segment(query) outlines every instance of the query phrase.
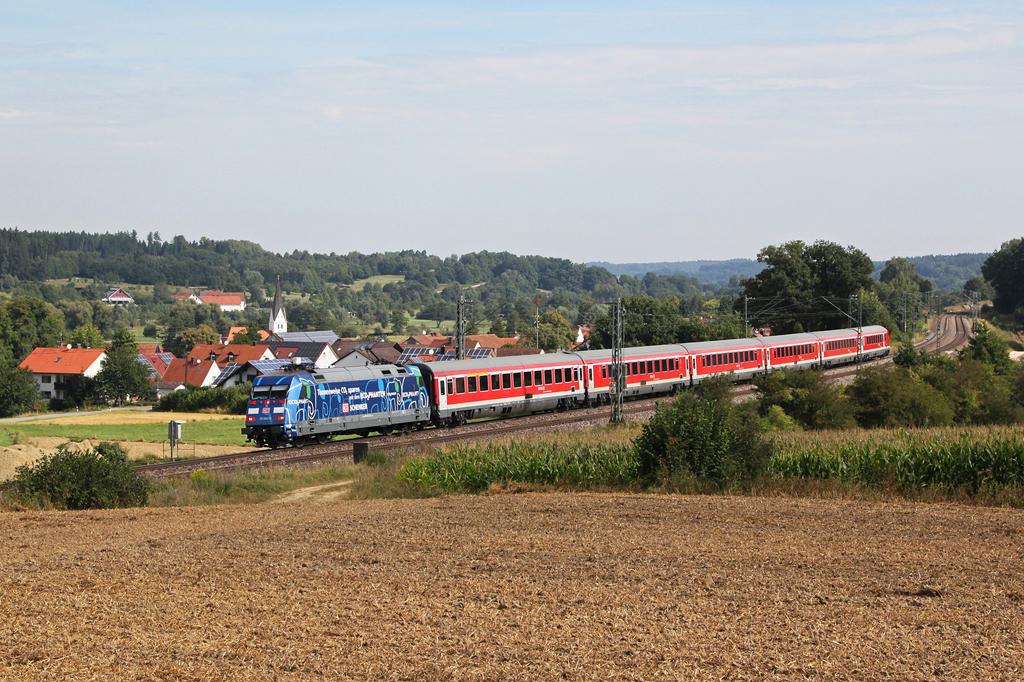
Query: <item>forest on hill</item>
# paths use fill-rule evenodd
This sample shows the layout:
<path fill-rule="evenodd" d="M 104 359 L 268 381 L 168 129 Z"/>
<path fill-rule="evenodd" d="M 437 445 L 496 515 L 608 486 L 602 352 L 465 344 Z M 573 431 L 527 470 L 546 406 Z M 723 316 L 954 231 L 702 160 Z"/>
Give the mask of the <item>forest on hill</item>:
<path fill-rule="evenodd" d="M 703 285 L 725 286 L 733 278 L 742 278 L 755 276 L 765 268 L 766 264 L 753 259 L 731 259 L 644 263 L 589 262 L 589 266 L 602 267 L 617 275 L 629 275 L 642 278 L 649 273 L 657 275 L 683 275 L 695 278 Z M 962 253 L 953 255 L 931 255 L 906 258 L 915 267 L 918 274 L 931 281 L 935 288 L 945 290 L 960 290 L 968 280 L 981 275 L 981 266 L 991 253 Z M 888 261 L 872 261 L 875 267 L 874 278 L 878 280 Z"/>

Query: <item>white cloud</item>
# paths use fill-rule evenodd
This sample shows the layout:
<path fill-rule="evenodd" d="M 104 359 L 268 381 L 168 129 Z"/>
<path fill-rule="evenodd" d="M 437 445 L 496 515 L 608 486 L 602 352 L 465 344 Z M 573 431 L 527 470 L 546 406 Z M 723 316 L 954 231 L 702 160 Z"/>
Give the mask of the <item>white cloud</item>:
<path fill-rule="evenodd" d="M 12 110 L 8 111 L 0 111 L 0 118 L 9 119 L 26 116 L 28 115 L 27 113 L 19 110 Z"/>

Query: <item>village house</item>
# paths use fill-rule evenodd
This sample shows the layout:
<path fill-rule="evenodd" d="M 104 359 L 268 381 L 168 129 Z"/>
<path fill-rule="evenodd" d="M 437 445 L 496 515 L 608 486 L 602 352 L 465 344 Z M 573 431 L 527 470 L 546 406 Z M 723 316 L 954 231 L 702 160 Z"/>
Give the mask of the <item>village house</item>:
<path fill-rule="evenodd" d="M 73 348 L 69 345 L 55 348 L 36 348 L 20 363 L 20 367 L 29 371 L 35 380 L 44 399 L 51 400 L 61 400 L 66 397 L 67 379 L 73 376 L 95 377 L 101 369 L 106 356 L 105 349 Z"/>

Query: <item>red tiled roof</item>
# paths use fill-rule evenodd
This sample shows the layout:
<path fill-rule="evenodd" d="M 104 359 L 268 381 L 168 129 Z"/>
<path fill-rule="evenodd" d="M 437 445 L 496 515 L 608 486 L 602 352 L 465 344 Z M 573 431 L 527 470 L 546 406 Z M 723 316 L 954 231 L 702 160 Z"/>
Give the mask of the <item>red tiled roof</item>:
<path fill-rule="evenodd" d="M 164 352 L 160 344 L 137 344 L 138 354 L 144 354 L 144 355 L 160 353 Z"/>
<path fill-rule="evenodd" d="M 168 366 L 160 356 L 155 353 L 148 353 L 140 352 L 139 355 L 146 359 L 153 367 L 153 368 L 162 378 L 166 371 Z"/>
<path fill-rule="evenodd" d="M 236 333 L 240 333 L 245 334 L 248 328 L 244 326 L 234 326 L 229 328 L 226 338 L 230 344 Z M 270 332 L 265 330 L 259 330 L 260 341 L 266 340 L 270 336 Z"/>
<path fill-rule="evenodd" d="M 187 300 L 193 296 L 192 292 L 184 291 L 186 292 L 178 292 L 174 294 L 174 299 L 181 301 Z"/>
<path fill-rule="evenodd" d="M 399 344 L 402 349 L 410 347 L 438 348 L 442 346 L 451 344 L 451 337 L 431 334 L 433 335 L 422 335 L 410 336 L 406 341 Z"/>
<path fill-rule="evenodd" d="M 467 342 L 475 342 L 482 348 L 490 348 L 495 349 L 500 348 L 506 345 L 514 345 L 518 342 L 519 338 L 510 338 L 500 337 L 493 334 L 480 334 L 478 335 L 466 335 Z"/>
<path fill-rule="evenodd" d="M 196 364 L 189 364 L 189 360 L 174 358 L 162 377 L 162 382 L 180 384 L 186 383 L 186 375 L 189 384 L 201 385 L 212 371 L 218 375 L 220 371 L 216 364 L 204 359 Z"/>
<path fill-rule="evenodd" d="M 505 357 L 510 357 L 531 355 L 542 354 L 542 350 L 538 348 L 506 348 L 503 347 L 495 349 L 496 357 L 500 358 Z"/>
<path fill-rule="evenodd" d="M 19 366 L 33 373 L 42 374 L 84 374 L 101 356 L 105 355 L 105 349 L 57 348 L 36 348 L 22 362 Z"/>
<path fill-rule="evenodd" d="M 205 303 L 223 305 L 239 305 L 245 302 L 245 293 L 237 292 L 207 291 L 202 291 L 197 296 Z"/>
<path fill-rule="evenodd" d="M 264 345 L 254 346 L 243 344 L 197 344 L 187 357 L 208 362 L 212 351 L 217 356 L 216 361 L 222 366 L 229 362 L 235 362 L 242 363 L 259 360 L 267 353 L 268 347 Z M 228 354 L 233 354 L 234 358 L 229 361 Z"/>

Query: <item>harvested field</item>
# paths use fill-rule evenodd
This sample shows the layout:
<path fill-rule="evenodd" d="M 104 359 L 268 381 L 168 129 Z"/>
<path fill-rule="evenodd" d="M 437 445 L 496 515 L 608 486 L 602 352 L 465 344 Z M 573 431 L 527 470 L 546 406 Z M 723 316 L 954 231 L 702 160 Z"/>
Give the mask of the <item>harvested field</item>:
<path fill-rule="evenodd" d="M 355 679 L 752 679 L 806 677 L 817 679 L 1019 679 L 1024 672 L 1024 515 L 1017 511 L 974 507 L 775 499 L 607 494 L 524 494 L 385 501 L 310 500 L 270 505 L 0 514 L 0 677 L 11 679 L 270 680 Z"/>

